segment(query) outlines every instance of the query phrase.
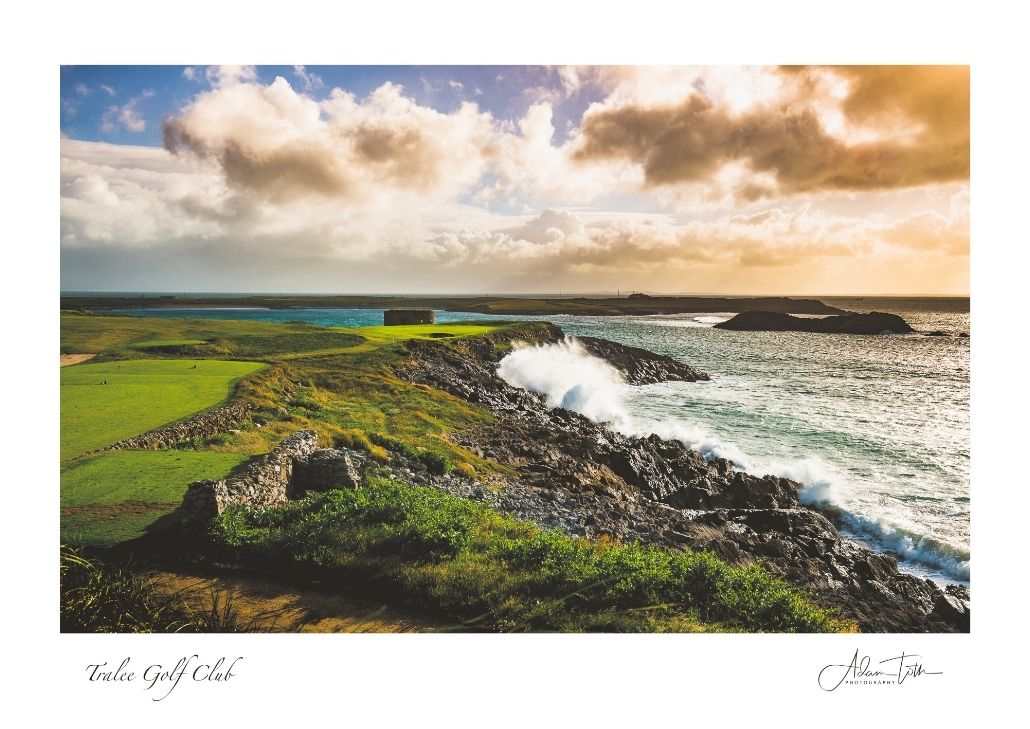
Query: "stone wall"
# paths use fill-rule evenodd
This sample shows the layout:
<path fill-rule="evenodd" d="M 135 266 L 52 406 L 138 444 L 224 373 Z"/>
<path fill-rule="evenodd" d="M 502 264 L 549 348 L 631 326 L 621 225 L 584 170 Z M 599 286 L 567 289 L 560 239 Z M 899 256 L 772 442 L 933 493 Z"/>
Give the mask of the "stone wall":
<path fill-rule="evenodd" d="M 435 312 L 431 309 L 389 309 L 384 312 L 384 325 L 393 325 L 430 324 L 435 323 Z"/>
<path fill-rule="evenodd" d="M 290 488 L 291 496 L 300 496 L 309 491 L 322 491 L 338 488 L 352 488 L 360 484 L 360 474 L 365 464 L 364 455 L 356 452 L 337 449 L 321 449 L 313 451 L 309 456 L 296 458 L 293 465 L 293 472 Z"/>
<path fill-rule="evenodd" d="M 104 451 L 124 449 L 141 449 L 154 450 L 168 448 L 196 437 L 206 438 L 233 429 L 250 416 L 251 404 L 243 402 L 232 402 L 209 411 L 195 415 L 183 421 L 159 428 L 106 447 Z"/>
<path fill-rule="evenodd" d="M 291 485 L 295 461 L 302 460 L 312 455 L 317 449 L 317 433 L 312 430 L 302 430 L 285 439 L 271 452 L 249 463 L 238 473 L 221 480 L 206 480 L 193 483 L 188 487 L 181 508 L 184 523 L 205 523 L 232 504 L 257 507 L 266 507 L 285 503 L 294 492 Z"/>

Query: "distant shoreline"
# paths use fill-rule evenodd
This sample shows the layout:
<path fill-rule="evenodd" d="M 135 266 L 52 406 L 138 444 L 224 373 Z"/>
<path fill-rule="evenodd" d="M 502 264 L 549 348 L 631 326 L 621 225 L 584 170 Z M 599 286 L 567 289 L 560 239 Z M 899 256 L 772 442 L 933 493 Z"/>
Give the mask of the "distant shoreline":
<path fill-rule="evenodd" d="M 671 297 L 634 294 L 626 297 L 610 298 L 586 298 L 418 297 L 386 296 L 302 296 L 298 295 L 264 296 L 180 296 L 173 295 L 131 296 L 116 295 L 61 296 L 61 310 L 105 310 L 116 309 L 209 307 L 214 308 L 256 308 L 279 309 L 308 308 L 346 308 L 369 309 L 405 307 L 428 308 L 471 313 L 509 315 L 548 315 L 561 314 L 602 316 L 621 315 L 648 315 L 753 311 L 769 311 L 797 314 L 842 314 L 847 310 L 828 305 L 818 299 L 782 297 Z"/>

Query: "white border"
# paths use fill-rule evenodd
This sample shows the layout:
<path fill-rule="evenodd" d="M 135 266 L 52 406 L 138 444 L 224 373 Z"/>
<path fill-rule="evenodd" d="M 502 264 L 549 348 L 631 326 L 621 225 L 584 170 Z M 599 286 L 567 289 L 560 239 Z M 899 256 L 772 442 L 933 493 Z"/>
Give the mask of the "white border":
<path fill-rule="evenodd" d="M 448 2 L 347 4 L 181 1 L 169 6 L 135 2 L 45 3 L 11 6 L 3 32 L 5 161 L 2 185 L 5 268 L 4 444 L 7 449 L 3 530 L 5 560 L 3 681 L 9 715 L 119 726 L 134 718 L 156 727 L 230 720 L 258 727 L 306 722 L 372 726 L 418 723 L 488 726 L 692 725 L 702 722 L 850 726 L 918 722 L 918 726 L 967 724 L 989 710 L 1015 709 L 1021 675 L 1016 643 L 1023 630 L 1021 551 L 1027 516 L 1022 414 L 1026 403 L 1018 300 L 1026 273 L 1026 126 L 1024 25 L 1001 3 L 867 1 L 851 5 L 822 2 L 623 3 L 603 11 L 598 4 Z M 973 73 L 972 283 L 973 287 L 973 634 L 962 636 L 65 636 L 57 632 L 56 548 L 58 372 L 53 362 L 58 335 L 56 298 L 59 288 L 57 190 L 59 63 L 233 63 L 753 63 L 757 62 L 972 63 Z M 85 664 L 131 655 L 140 663 L 168 662 L 193 653 L 245 655 L 237 678 L 222 686 L 184 686 L 165 702 L 152 703 L 138 685 L 98 686 L 84 682 Z M 819 692 L 814 679 L 821 665 L 850 657 L 856 648 L 874 655 L 921 652 L 929 668 L 946 673 L 903 686 Z"/>

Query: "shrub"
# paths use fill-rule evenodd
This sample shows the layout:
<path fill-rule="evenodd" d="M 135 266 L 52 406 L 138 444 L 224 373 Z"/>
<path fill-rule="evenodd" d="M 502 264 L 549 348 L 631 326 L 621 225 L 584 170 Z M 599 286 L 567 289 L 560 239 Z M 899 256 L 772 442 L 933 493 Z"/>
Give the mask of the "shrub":
<path fill-rule="evenodd" d="M 214 594 L 209 610 L 197 611 L 179 598 L 158 594 L 151 584 L 136 574 L 128 567 L 108 565 L 96 560 L 87 558 L 73 549 L 62 546 L 60 562 L 61 601 L 60 622 L 61 632 L 114 633 L 137 632 L 241 632 L 253 629 L 253 625 L 241 625 L 232 595 Z"/>
<path fill-rule="evenodd" d="M 337 442 L 342 445 L 349 448 L 368 452 L 372 457 L 381 462 L 389 462 L 389 455 L 385 448 L 373 442 L 365 431 L 356 428 L 343 431 L 337 438 Z"/>
<path fill-rule="evenodd" d="M 422 487 L 371 477 L 363 488 L 327 492 L 307 500 L 260 511 L 237 508 L 227 510 L 214 524 L 213 538 L 233 561 L 296 573 L 299 566 L 320 581 L 362 585 L 472 627 L 499 630 L 635 630 L 744 629 L 754 631 L 817 632 L 847 629 L 852 627 L 811 602 L 805 594 L 772 577 L 759 566 L 731 567 L 708 553 L 687 553 L 651 546 L 590 541 L 503 516 L 483 504 Z"/>
<path fill-rule="evenodd" d="M 475 469 L 471 464 L 462 461 L 455 464 L 453 468 L 455 472 L 464 477 L 470 479 L 477 479 L 477 473 Z"/>

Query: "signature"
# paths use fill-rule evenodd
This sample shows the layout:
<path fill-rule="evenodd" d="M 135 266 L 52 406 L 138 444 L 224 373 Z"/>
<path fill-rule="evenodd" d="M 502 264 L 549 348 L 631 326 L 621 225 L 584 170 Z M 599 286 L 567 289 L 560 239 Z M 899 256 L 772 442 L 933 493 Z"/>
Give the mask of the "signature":
<path fill-rule="evenodd" d="M 944 671 L 930 671 L 926 669 L 919 654 L 908 654 L 904 652 L 897 656 L 881 660 L 874 665 L 870 656 L 860 656 L 857 649 L 849 664 L 832 664 L 825 666 L 818 674 L 818 684 L 824 691 L 832 692 L 844 684 L 901 685 L 907 680 L 926 675 L 942 675 Z"/>

